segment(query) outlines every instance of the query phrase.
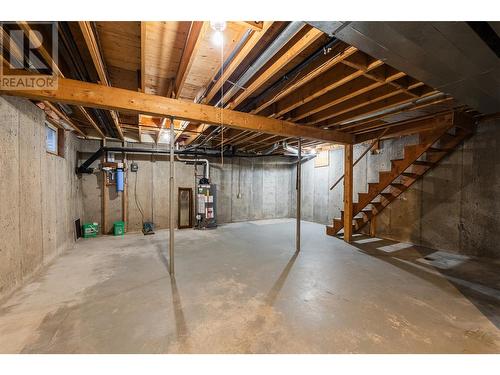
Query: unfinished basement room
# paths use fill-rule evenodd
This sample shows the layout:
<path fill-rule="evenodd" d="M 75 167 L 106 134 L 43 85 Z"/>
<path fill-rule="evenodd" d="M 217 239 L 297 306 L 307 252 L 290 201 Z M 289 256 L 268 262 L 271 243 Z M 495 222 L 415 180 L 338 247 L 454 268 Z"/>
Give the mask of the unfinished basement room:
<path fill-rule="evenodd" d="M 405 353 L 500 353 L 500 22 L 468 21 L 76 21 L 14 21 L 1 22 L 2 61 L 0 102 L 0 353 L 164 354 Z"/>

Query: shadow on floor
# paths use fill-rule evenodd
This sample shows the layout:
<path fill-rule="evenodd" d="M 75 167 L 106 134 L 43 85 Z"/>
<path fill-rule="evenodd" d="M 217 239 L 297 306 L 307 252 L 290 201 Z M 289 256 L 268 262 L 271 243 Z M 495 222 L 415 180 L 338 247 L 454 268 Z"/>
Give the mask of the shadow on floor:
<path fill-rule="evenodd" d="M 288 262 L 283 270 L 277 280 L 269 291 L 264 300 L 267 306 L 271 306 L 274 304 L 280 292 L 283 287 L 290 272 L 300 252 L 295 252 Z"/>
<path fill-rule="evenodd" d="M 443 287 L 442 280 L 444 278 L 481 311 L 496 327 L 500 329 L 500 266 L 498 262 L 492 260 L 478 259 L 448 253 L 427 248 L 364 235 L 358 235 L 353 238 L 351 245 L 368 255 L 375 257 L 429 282 L 438 287 Z"/>
<path fill-rule="evenodd" d="M 181 352 L 186 353 L 190 352 L 190 346 L 188 342 L 189 331 L 188 331 L 183 309 L 181 299 L 176 282 L 175 275 L 170 275 L 170 281 L 172 300 L 175 321 L 177 341 L 179 342 Z M 163 252 L 161 246 L 157 246 L 157 252 L 161 262 L 163 263 L 165 267 L 167 272 L 169 272 L 169 261 L 166 256 Z"/>

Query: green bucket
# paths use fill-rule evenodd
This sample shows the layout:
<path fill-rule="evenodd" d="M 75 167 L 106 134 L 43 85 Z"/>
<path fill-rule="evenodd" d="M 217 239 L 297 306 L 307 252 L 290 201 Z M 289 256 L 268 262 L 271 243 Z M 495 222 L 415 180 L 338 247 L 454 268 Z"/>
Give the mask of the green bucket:
<path fill-rule="evenodd" d="M 97 236 L 99 232 L 99 225 L 96 223 L 86 223 L 82 225 L 82 233 L 84 238 L 90 238 L 97 237 Z"/>
<path fill-rule="evenodd" d="M 113 232 L 115 236 L 119 236 L 124 235 L 125 231 L 125 223 L 122 221 L 118 221 L 113 223 Z"/>

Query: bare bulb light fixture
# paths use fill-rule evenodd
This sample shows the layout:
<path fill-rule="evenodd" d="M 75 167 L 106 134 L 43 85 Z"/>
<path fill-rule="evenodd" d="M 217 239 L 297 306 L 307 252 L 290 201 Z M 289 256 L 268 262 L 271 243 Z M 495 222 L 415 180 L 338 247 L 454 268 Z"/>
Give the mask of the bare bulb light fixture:
<path fill-rule="evenodd" d="M 214 30 L 212 38 L 213 43 L 217 46 L 222 46 L 224 41 L 223 31 L 226 29 L 226 22 L 224 21 L 210 21 L 210 27 Z"/>

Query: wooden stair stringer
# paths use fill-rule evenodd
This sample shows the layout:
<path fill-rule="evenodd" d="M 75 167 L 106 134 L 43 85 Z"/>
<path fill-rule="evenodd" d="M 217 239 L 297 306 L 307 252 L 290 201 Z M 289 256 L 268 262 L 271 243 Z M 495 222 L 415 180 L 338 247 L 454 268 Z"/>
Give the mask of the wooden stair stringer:
<path fill-rule="evenodd" d="M 441 127 L 435 130 L 422 132 L 418 144 L 405 146 L 403 159 L 395 160 L 391 161 L 391 171 L 379 171 L 379 183 L 369 183 L 368 193 L 358 193 L 358 202 L 353 202 L 353 233 L 361 229 L 368 223 L 370 219 L 376 216 L 393 201 L 439 162 L 443 158 L 450 153 L 465 139 L 467 135 L 473 134 L 473 132 L 464 133 L 462 137 L 450 136 L 447 132 L 455 126 L 451 125 L 446 127 Z M 433 166 L 426 168 L 423 173 L 417 174 L 418 178 L 412 178 L 403 176 L 403 182 L 404 188 L 391 188 L 392 199 L 385 198 L 374 207 L 374 199 L 381 195 L 384 191 L 389 186 L 417 161 L 421 157 L 430 149 L 431 150 Z M 331 235 L 335 235 L 344 227 L 343 220 L 343 213 L 341 210 L 341 219 L 333 219 L 333 226 L 327 226 L 327 234 Z M 444 145 L 439 147 L 442 151 L 437 152 L 432 146 L 440 140 L 445 137 Z M 366 210 L 367 205 L 373 205 L 370 210 Z M 357 216 L 361 212 L 363 221 Z M 371 210 L 371 215 L 367 212 Z M 429 158 L 430 154 L 425 156 Z"/>
<path fill-rule="evenodd" d="M 442 152 L 432 152 L 439 155 L 431 160 L 434 164 L 434 166 L 426 169 L 423 173 L 416 175 L 419 177 L 406 177 L 403 183 L 406 187 L 404 190 L 392 189 L 390 195 L 393 197 L 389 199 L 384 198 L 387 203 L 381 205 L 374 210 L 373 208 L 370 210 L 371 214 L 369 215 L 364 214 L 365 218 L 363 226 L 356 223 L 357 230 L 353 229 L 353 233 L 361 229 L 374 217 L 378 215 L 398 197 L 411 186 L 428 172 L 436 167 L 438 163 L 448 155 L 455 151 L 457 147 L 461 144 L 468 138 L 475 133 L 472 131 L 459 131 L 461 132 L 460 136 L 456 136 L 444 142 L 440 149 L 445 150 Z M 382 193 L 378 195 L 385 194 Z M 363 212 L 367 210 L 363 210 Z"/>

